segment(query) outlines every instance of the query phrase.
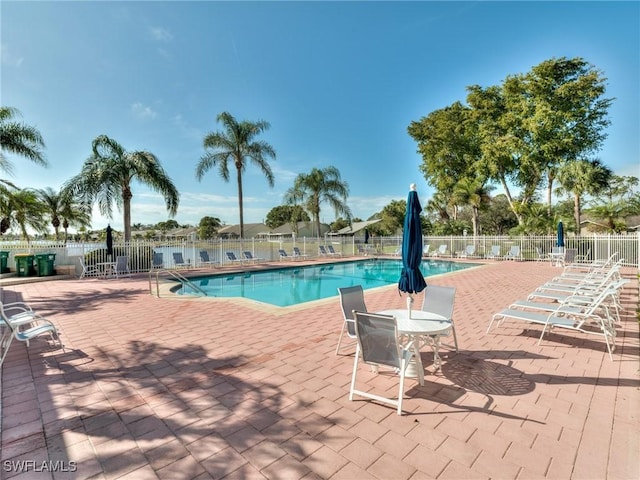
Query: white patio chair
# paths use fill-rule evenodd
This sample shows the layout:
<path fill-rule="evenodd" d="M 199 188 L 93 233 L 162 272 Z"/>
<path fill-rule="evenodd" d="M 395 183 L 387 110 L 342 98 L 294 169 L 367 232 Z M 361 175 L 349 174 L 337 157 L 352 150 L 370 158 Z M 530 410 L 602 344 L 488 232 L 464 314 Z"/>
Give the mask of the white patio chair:
<path fill-rule="evenodd" d="M 354 340 L 356 339 L 355 322 L 353 315 L 353 311 L 368 312 L 365 304 L 363 290 L 359 284 L 355 286 L 338 288 L 340 303 L 344 319 L 335 353 L 338 356 L 343 336 L 346 333 L 348 337 Z"/>
<path fill-rule="evenodd" d="M 419 352 L 414 343 L 410 342 L 404 346 L 399 343 L 396 318 L 392 316 L 354 311 L 357 342 L 349 398 L 352 402 L 355 395 L 356 395 L 396 406 L 398 415 L 402 415 L 402 404 L 404 393 L 404 386 L 406 370 L 412 358 L 422 369 Z M 363 362 L 376 367 L 385 366 L 393 368 L 392 374 L 398 374 L 400 378 L 397 399 L 390 398 L 375 394 L 370 391 L 356 390 L 358 364 L 361 357 Z M 420 384 L 424 383 L 423 377 L 420 377 Z"/>
<path fill-rule="evenodd" d="M 441 244 L 436 251 L 432 252 L 431 255 L 431 256 L 438 257 L 446 255 L 447 249 L 447 245 L 445 244 Z"/>
<path fill-rule="evenodd" d="M 116 261 L 114 267 L 114 272 L 117 279 L 121 276 L 130 276 L 131 274 L 129 263 L 129 256 L 117 256 Z"/>
<path fill-rule="evenodd" d="M 475 245 L 467 245 L 464 251 L 457 252 L 457 256 L 460 258 L 467 258 L 475 256 L 475 253 L 476 249 Z"/>
<path fill-rule="evenodd" d="M 457 338 L 453 316 L 453 312 L 456 288 L 450 287 L 432 285 L 428 285 L 425 289 L 422 310 L 427 312 L 434 313 L 443 317 L 452 325 L 450 331 L 453 334 L 454 344 L 453 346 L 446 344 L 440 343 L 441 336 L 446 336 L 449 334 L 434 336 L 433 341 L 445 346 L 453 347 L 457 353 L 459 351 Z"/>
<path fill-rule="evenodd" d="M 550 261 L 550 258 L 548 254 L 542 252 L 542 249 L 539 247 L 535 247 L 537 257 L 536 261 L 538 262 L 542 262 L 542 261 L 546 262 Z"/>
<path fill-rule="evenodd" d="M 81 279 L 85 277 L 94 276 L 99 276 L 104 273 L 95 265 L 88 265 L 85 263 L 84 256 L 78 256 L 79 260 L 82 271 L 79 278 Z"/>

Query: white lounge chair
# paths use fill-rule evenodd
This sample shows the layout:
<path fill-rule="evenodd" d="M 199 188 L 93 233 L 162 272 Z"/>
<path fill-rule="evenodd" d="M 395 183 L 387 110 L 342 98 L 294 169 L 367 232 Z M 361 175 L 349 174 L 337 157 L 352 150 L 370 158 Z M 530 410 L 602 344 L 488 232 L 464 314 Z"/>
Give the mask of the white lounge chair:
<path fill-rule="evenodd" d="M 227 251 L 226 254 L 227 258 L 232 264 L 235 263 L 242 264 L 243 262 L 244 261 L 240 258 L 237 258 L 234 252 L 230 251 Z"/>
<path fill-rule="evenodd" d="M 445 244 L 441 244 L 436 251 L 432 252 L 431 255 L 431 256 L 438 257 L 446 255 L 447 249 L 447 245 Z"/>
<path fill-rule="evenodd" d="M 64 346 L 60 340 L 58 332 L 54 324 L 50 321 L 37 313 L 27 304 L 22 302 L 4 303 L 0 302 L 0 368 L 7 355 L 13 339 L 25 342 L 28 346 L 31 339 L 44 334 L 50 334 L 52 341 L 57 341 L 60 347 L 64 350 Z"/>
<path fill-rule="evenodd" d="M 199 253 L 200 260 L 199 263 L 200 266 L 208 266 L 211 268 L 215 267 L 215 266 L 219 265 L 219 262 L 211 259 L 208 252 L 205 250 L 200 250 Z"/>
<path fill-rule="evenodd" d="M 244 251 L 243 253 L 245 261 L 256 263 L 263 261 L 265 259 L 258 257 L 254 257 L 251 251 Z"/>
<path fill-rule="evenodd" d="M 497 259 L 501 258 L 501 249 L 500 245 L 493 245 L 491 248 L 490 252 L 488 252 L 485 256 L 486 259 Z"/>
<path fill-rule="evenodd" d="M 540 247 L 535 247 L 536 252 L 537 256 L 536 261 L 538 262 L 542 262 L 542 261 L 546 262 L 550 260 L 550 258 L 548 254 L 544 253 Z"/>
<path fill-rule="evenodd" d="M 174 252 L 173 255 L 174 262 L 174 266 L 176 269 L 181 268 L 190 268 L 190 263 L 184 261 L 183 256 L 181 252 Z"/>
<path fill-rule="evenodd" d="M 459 258 L 467 258 L 475 256 L 475 253 L 476 249 L 475 245 L 467 245 L 464 251 L 461 251 L 456 253 Z"/>
<path fill-rule="evenodd" d="M 352 402 L 356 395 L 396 406 L 398 415 L 402 415 L 402 404 L 404 393 L 404 386 L 407 367 L 413 358 L 421 368 L 420 354 L 413 341 L 403 346 L 399 343 L 396 319 L 392 316 L 354 311 L 356 329 L 357 345 L 353 369 L 349 398 Z M 391 367 L 399 376 L 399 386 L 397 399 L 390 398 L 375 394 L 370 391 L 356 390 L 358 364 L 361 357 L 363 362 L 376 367 L 383 366 Z M 420 384 L 424 385 L 424 378 L 420 376 Z"/>
<path fill-rule="evenodd" d="M 116 261 L 114 265 L 113 271 L 117 279 L 118 277 L 125 276 L 130 276 L 131 274 L 129 263 L 129 256 L 117 256 Z"/>
<path fill-rule="evenodd" d="M 520 246 L 516 245 L 512 245 L 509 251 L 504 257 L 505 260 L 520 260 L 522 259 L 520 250 Z"/>

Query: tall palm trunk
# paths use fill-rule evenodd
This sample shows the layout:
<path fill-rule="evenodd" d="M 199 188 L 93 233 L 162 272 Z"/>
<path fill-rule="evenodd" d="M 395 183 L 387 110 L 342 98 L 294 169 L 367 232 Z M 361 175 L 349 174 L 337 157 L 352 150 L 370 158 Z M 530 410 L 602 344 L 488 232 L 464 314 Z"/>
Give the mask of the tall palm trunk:
<path fill-rule="evenodd" d="M 242 173 L 241 166 L 236 165 L 237 167 L 237 177 L 238 195 L 239 211 L 240 233 L 240 239 L 244 239 L 244 231 L 243 208 L 243 194 L 242 177 Z"/>
<path fill-rule="evenodd" d="M 125 186 L 123 189 L 123 209 L 124 231 L 124 238 L 125 242 L 129 242 L 131 239 L 131 200 L 133 195 L 129 186 Z"/>
<path fill-rule="evenodd" d="M 574 217 L 576 224 L 576 231 L 577 235 L 580 235 L 581 231 L 581 217 L 580 210 L 581 212 L 580 201 L 580 196 L 576 194 L 574 194 Z"/>

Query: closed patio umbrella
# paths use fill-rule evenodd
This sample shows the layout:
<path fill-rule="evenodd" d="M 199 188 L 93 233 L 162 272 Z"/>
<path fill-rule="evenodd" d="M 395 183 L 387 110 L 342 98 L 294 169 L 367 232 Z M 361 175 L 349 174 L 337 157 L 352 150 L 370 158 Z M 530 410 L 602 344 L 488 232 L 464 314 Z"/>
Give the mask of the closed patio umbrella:
<path fill-rule="evenodd" d="M 420 265 L 422 260 L 422 249 L 423 247 L 420 214 L 422 209 L 417 194 L 415 184 L 411 184 L 409 195 L 408 195 L 406 211 L 404 222 L 402 246 L 402 261 L 403 265 L 398 285 L 400 292 L 408 293 L 407 306 L 410 311 L 413 300 L 412 294 L 418 293 L 425 289 L 427 284 L 420 269 Z"/>
<path fill-rule="evenodd" d="M 564 241 L 564 234 L 563 223 L 561 220 L 558 224 L 557 229 L 557 247 L 563 247 L 565 246 Z"/>
<path fill-rule="evenodd" d="M 106 241 L 107 255 L 110 259 L 113 255 L 113 236 L 112 229 L 109 224 L 106 229 Z"/>

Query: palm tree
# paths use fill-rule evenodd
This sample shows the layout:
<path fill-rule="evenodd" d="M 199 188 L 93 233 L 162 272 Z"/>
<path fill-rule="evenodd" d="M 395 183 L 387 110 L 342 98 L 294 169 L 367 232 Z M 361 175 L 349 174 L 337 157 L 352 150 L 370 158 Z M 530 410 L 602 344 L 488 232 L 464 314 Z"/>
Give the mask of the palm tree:
<path fill-rule="evenodd" d="M 47 221 L 45 217 L 45 208 L 35 191 L 28 189 L 23 189 L 12 192 L 2 200 L 2 205 L 0 206 L 3 216 L 1 233 L 5 233 L 10 228 L 15 227 L 20 230 L 22 237 L 29 242 L 30 238 L 27 227 L 29 227 L 38 232 L 43 233 L 47 231 Z"/>
<path fill-rule="evenodd" d="M 336 215 L 344 215 L 350 223 L 352 215 L 350 210 L 346 203 L 349 191 L 347 183 L 341 180 L 340 171 L 336 168 L 331 166 L 321 169 L 313 168 L 309 174 L 299 174 L 294 181 L 293 187 L 288 190 L 285 195 L 285 202 L 293 205 L 300 204 L 310 213 L 315 224 L 316 231 L 318 236 L 320 235 L 320 207 L 322 203 L 327 202 L 333 207 Z"/>
<path fill-rule="evenodd" d="M 598 160 L 589 160 L 584 159 L 568 162 L 562 166 L 558 172 L 557 178 L 562 187 L 558 190 L 573 194 L 574 200 L 574 216 L 576 224 L 576 233 L 579 235 L 581 231 L 581 201 L 584 195 L 590 194 L 592 195 L 596 194 L 606 187 L 612 175 L 612 171 Z"/>
<path fill-rule="evenodd" d="M 48 166 L 47 162 L 44 158 L 42 150 L 45 147 L 43 139 L 38 130 L 33 127 L 13 120 L 20 113 L 17 109 L 9 107 L 0 107 L 0 169 L 5 171 L 11 173 L 13 166 L 11 162 L 5 157 L 2 151 L 6 151 L 26 158 L 42 166 Z"/>
<path fill-rule="evenodd" d="M 229 162 L 232 161 L 236 167 L 239 209 L 240 231 L 240 238 L 244 238 L 243 196 L 242 175 L 249 160 L 260 169 L 266 178 L 270 187 L 274 187 L 274 177 L 271 169 L 267 161 L 268 157 L 275 159 L 276 155 L 272 146 L 263 141 L 256 141 L 255 137 L 270 127 L 268 122 L 261 120 L 257 122 L 242 121 L 238 122 L 229 112 L 222 112 L 217 117 L 217 121 L 222 123 L 225 131 L 209 132 L 204 138 L 203 144 L 206 152 L 201 158 L 196 169 L 196 178 L 200 181 L 204 175 L 210 168 L 217 166 L 221 177 L 227 182 L 229 181 Z"/>
<path fill-rule="evenodd" d="M 50 222 L 53 226 L 56 240 L 59 240 L 59 228 L 61 223 L 60 219 L 61 209 L 62 207 L 61 194 L 53 190 L 50 186 L 44 189 L 36 190 L 36 193 L 39 199 L 45 208 L 46 214 L 49 218 Z"/>
<path fill-rule="evenodd" d="M 100 135 L 92 141 L 92 155 L 86 160 L 80 173 L 65 183 L 64 189 L 75 197 L 79 197 L 86 203 L 90 205 L 97 201 L 101 213 L 112 219 L 112 206 L 114 202 L 123 212 L 124 236 L 125 241 L 131 241 L 131 201 L 133 197 L 131 183 L 136 180 L 163 195 L 169 215 L 173 216 L 177 213 L 179 194 L 174 184 L 160 164 L 156 156 L 147 151 L 140 151 L 128 152 L 114 140 L 104 135 Z"/>
<path fill-rule="evenodd" d="M 66 244 L 68 237 L 68 229 L 71 225 L 79 229 L 91 227 L 91 205 L 89 204 L 76 201 L 71 195 L 66 195 L 64 191 L 61 200 L 61 205 L 60 216 L 62 219 L 62 226 L 64 230 L 64 241 Z"/>
<path fill-rule="evenodd" d="M 474 178 L 464 178 L 457 182 L 454 188 L 454 197 L 456 201 L 470 206 L 472 210 L 472 223 L 474 236 L 478 236 L 480 232 L 479 223 L 479 212 L 481 208 L 489 204 L 490 200 L 489 192 L 494 188 L 486 184 L 484 179 L 480 177 Z"/>

